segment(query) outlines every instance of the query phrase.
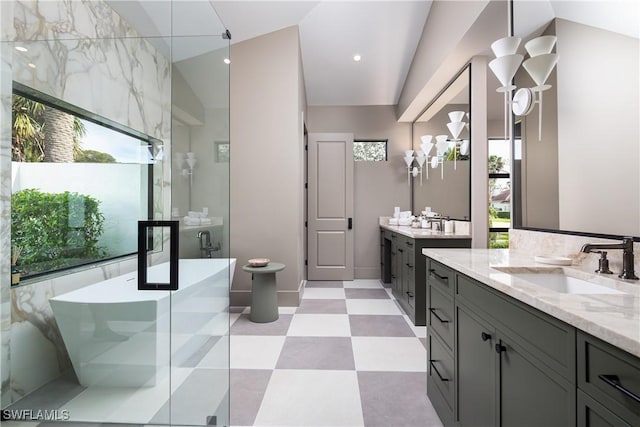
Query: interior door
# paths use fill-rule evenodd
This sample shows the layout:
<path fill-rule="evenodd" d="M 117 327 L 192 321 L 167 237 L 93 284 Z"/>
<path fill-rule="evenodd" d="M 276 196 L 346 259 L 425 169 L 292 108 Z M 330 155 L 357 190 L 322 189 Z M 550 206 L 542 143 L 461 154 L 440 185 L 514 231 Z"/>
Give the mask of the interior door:
<path fill-rule="evenodd" d="M 308 280 L 354 280 L 353 188 L 353 133 L 310 133 L 308 139 L 308 259 Z"/>

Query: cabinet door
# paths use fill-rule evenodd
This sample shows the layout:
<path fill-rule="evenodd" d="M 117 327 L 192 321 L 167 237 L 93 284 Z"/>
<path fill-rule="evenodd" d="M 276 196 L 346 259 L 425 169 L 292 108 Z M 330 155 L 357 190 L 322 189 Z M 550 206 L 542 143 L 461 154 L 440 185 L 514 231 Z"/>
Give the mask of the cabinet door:
<path fill-rule="evenodd" d="M 396 289 L 399 278 L 398 270 L 399 260 L 401 257 L 401 252 L 398 252 L 397 236 L 393 233 L 391 241 L 391 271 L 390 269 L 391 277 L 391 285 L 392 289 Z"/>
<path fill-rule="evenodd" d="M 458 305 L 456 308 L 457 342 L 458 419 L 461 426 L 496 426 L 496 354 L 494 349 L 495 339 L 495 333 L 492 327 L 483 321 L 464 306 Z"/>
<path fill-rule="evenodd" d="M 415 271 L 414 258 L 413 243 L 410 238 L 405 241 L 405 247 L 403 263 L 403 276 L 402 299 L 408 303 L 411 308 L 415 308 L 414 299 L 414 292 L 415 288 L 414 281 L 414 275 Z"/>
<path fill-rule="evenodd" d="M 500 385 L 500 425 L 504 427 L 537 427 L 541 426 L 550 427 L 561 427 L 575 425 L 575 386 L 539 361 L 528 354 L 516 340 L 498 331 L 497 341 L 495 349 L 500 362 L 500 373 L 499 377 Z"/>

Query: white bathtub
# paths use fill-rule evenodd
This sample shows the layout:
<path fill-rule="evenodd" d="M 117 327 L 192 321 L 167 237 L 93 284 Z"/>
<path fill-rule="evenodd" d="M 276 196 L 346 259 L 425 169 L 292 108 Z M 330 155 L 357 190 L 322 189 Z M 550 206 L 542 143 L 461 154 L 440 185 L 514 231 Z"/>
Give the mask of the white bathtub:
<path fill-rule="evenodd" d="M 132 387 L 153 386 L 162 375 L 166 375 L 170 364 L 174 366 L 189 358 L 189 354 L 198 351 L 204 343 L 216 336 L 223 336 L 228 330 L 228 300 L 236 259 L 186 259 L 179 261 L 179 289 L 175 291 L 137 291 L 137 272 L 121 275 L 53 298 L 49 300 L 79 382 L 84 386 Z M 168 277 L 169 264 L 165 263 L 149 268 L 149 280 Z"/>

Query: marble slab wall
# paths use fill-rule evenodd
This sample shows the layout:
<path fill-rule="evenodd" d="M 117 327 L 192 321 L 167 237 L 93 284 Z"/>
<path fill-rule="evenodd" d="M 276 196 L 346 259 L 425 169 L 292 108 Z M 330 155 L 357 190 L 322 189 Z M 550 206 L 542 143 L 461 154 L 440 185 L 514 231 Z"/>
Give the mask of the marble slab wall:
<path fill-rule="evenodd" d="M 599 254 L 594 253 L 586 254 L 579 251 L 585 243 L 619 243 L 621 240 L 615 240 L 563 234 L 516 229 L 509 229 L 510 249 L 529 253 L 533 255 L 552 255 L 572 258 L 574 266 L 586 272 L 593 273 L 598 266 Z M 609 250 L 607 254 L 611 270 L 615 273 L 614 277 L 622 271 L 622 250 Z M 637 276 L 640 275 L 640 242 L 634 242 L 634 249 L 635 259 L 634 268 Z"/>
<path fill-rule="evenodd" d="M 50 1 L 1 1 L 0 52 L 0 101 L 0 254 L 0 338 L 1 348 L 0 369 L 2 408 L 41 386 L 71 367 L 48 301 L 50 297 L 136 269 L 135 260 L 129 259 L 15 288 L 10 287 L 10 234 L 11 160 L 11 103 L 12 81 L 17 81 L 25 85 L 160 140 L 164 143 L 164 153 L 170 153 L 171 109 L 171 62 L 156 50 L 105 3 L 97 0 L 87 1 L 66 0 Z M 166 155 L 163 162 L 163 173 L 156 175 L 162 196 L 154 207 L 154 217 L 168 219 L 170 210 L 170 156 Z M 13 48 L 19 43 L 27 48 L 27 52 L 19 52 Z"/>

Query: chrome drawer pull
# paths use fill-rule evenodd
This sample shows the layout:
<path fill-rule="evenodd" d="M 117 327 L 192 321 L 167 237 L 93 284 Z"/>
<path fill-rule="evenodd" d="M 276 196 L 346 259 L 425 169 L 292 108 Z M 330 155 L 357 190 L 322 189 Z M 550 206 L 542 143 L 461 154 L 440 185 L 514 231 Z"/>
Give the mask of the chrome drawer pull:
<path fill-rule="evenodd" d="M 449 323 L 449 320 L 443 319 L 436 313 L 434 308 L 429 308 L 429 310 L 437 319 L 438 320 L 442 323 Z"/>
<path fill-rule="evenodd" d="M 432 367 L 441 381 L 446 382 L 451 381 L 447 378 L 445 378 L 440 374 L 435 365 L 433 362 L 435 362 L 435 360 L 430 360 L 429 362 L 431 367 Z"/>
<path fill-rule="evenodd" d="M 602 374 L 604 375 L 598 375 L 598 379 L 599 378 L 606 383 L 624 394 L 628 397 L 634 400 L 640 404 L 640 397 L 631 391 L 622 386 L 619 379 L 618 375 L 608 375 Z"/>

